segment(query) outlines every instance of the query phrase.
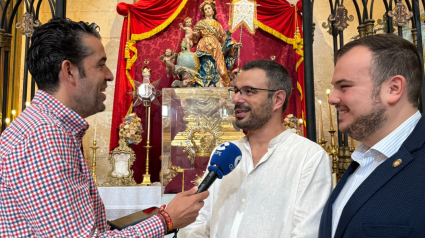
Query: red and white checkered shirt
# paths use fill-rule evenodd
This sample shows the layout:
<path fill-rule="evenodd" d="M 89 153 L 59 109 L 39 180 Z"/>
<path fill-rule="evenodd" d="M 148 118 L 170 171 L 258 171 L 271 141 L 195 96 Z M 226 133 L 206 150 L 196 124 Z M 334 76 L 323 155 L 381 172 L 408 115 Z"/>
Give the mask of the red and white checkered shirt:
<path fill-rule="evenodd" d="M 154 216 L 138 224 L 119 231 L 110 231 L 106 220 L 104 206 L 81 150 L 82 139 L 88 127 L 88 123 L 76 113 L 68 108 L 46 92 L 38 90 L 31 104 L 0 136 L 0 237 L 109 237 L 113 236 L 126 237 L 163 237 L 165 231 L 160 216 Z"/>

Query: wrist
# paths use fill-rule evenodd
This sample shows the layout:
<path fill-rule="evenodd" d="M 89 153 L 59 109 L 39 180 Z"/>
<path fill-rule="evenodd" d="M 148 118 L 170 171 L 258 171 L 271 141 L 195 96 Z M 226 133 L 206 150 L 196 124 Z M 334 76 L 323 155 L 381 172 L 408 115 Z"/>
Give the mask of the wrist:
<path fill-rule="evenodd" d="M 164 226 L 166 229 L 166 234 L 167 234 L 173 230 L 173 223 L 171 217 L 167 211 L 165 211 L 165 209 L 166 205 L 162 205 L 164 206 L 161 206 L 158 212 L 158 216 L 159 214 L 162 220 L 163 219 Z"/>

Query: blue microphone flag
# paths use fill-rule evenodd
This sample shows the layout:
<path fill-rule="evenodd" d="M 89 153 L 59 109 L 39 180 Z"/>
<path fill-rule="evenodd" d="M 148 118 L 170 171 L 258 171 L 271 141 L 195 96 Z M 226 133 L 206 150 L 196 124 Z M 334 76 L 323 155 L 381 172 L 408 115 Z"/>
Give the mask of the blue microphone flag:
<path fill-rule="evenodd" d="M 212 156 L 210 163 L 211 164 L 208 168 L 208 170 L 217 172 L 217 175 L 219 179 L 228 174 L 237 166 L 240 161 L 242 157 L 242 153 L 240 149 L 234 144 L 230 142 L 225 142 L 216 148 Z"/>

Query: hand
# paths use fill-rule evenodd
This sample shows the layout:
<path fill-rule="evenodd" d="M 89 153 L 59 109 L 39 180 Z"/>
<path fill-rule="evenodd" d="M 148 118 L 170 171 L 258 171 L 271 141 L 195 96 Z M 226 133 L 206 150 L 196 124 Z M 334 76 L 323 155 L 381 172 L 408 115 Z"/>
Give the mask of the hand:
<path fill-rule="evenodd" d="M 178 24 L 180 25 L 178 26 L 183 27 L 183 24 L 181 23 Z"/>
<path fill-rule="evenodd" d="M 187 191 L 177 194 L 176 196 L 169 204 L 166 208 L 166 210 L 169 214 L 173 223 L 173 228 L 178 229 L 182 228 L 194 222 L 199 214 L 199 211 L 204 205 L 203 199 L 204 201 L 209 195 L 208 191 L 203 192 L 197 195 L 196 193 L 198 189 L 196 186 L 191 189 Z"/>
<path fill-rule="evenodd" d="M 242 44 L 241 43 L 237 43 L 233 46 L 236 48 L 242 48 Z"/>

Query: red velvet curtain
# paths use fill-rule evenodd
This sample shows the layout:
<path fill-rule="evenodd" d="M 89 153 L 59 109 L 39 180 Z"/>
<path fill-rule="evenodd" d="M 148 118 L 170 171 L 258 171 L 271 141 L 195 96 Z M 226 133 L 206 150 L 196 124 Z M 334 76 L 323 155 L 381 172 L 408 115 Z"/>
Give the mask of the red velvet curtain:
<path fill-rule="evenodd" d="M 170 48 L 179 52 L 181 39 L 185 36 L 183 31 L 180 36 L 178 23 L 181 23 L 186 16 L 192 17 L 194 23 L 203 18 L 199 6 L 204 0 L 141 0 L 134 4 L 119 3 L 117 10 L 120 14 L 126 16 L 129 12 L 130 20 L 130 25 L 128 29 L 128 17 L 125 17 L 122 32 L 117 72 L 111 134 L 110 150 L 118 146 L 118 126 L 127 113 L 131 103 L 131 97 L 124 93 L 133 90 L 128 77 L 137 81 L 142 81 L 140 69 L 144 66 L 144 59 L 149 61 L 148 65 L 151 69 L 152 81 L 161 80 L 157 88 L 169 87 L 174 79 L 166 76 L 165 67 L 159 59 L 165 49 Z M 283 0 L 258 0 L 257 17 L 260 29 L 252 36 L 244 28 L 242 39 L 243 47 L 241 51 L 240 66 L 249 61 L 256 59 L 269 59 L 273 55 L 275 60 L 286 67 L 292 79 L 294 89 L 300 89 L 300 82 L 303 83 L 302 39 L 297 40 L 294 36 L 298 25 L 302 37 L 302 19 L 300 15 L 301 7 L 300 2 L 296 7 Z M 150 151 L 150 172 L 152 181 L 159 181 L 159 172 L 162 164 L 158 158 L 161 154 L 161 108 L 152 104 L 151 112 L 152 116 L 151 143 L 153 147 Z M 133 146 L 137 158 L 133 166 L 135 182 L 142 182 L 145 169 L 145 160 L 146 152 L 143 147 L 146 142 L 145 139 L 138 145 Z M 292 113 L 299 118 L 303 116 L 304 104 L 301 100 L 304 90 L 293 90 L 286 114 Z M 227 24 L 228 20 L 229 8 L 225 1 L 216 1 L 216 6 L 218 13 L 217 18 L 225 30 L 229 28 Z M 129 47 L 134 47 L 135 51 L 129 49 L 125 60 L 125 48 L 128 36 L 134 39 L 134 44 Z M 144 106 L 138 106 L 133 109 L 144 122 L 145 119 Z M 233 39 L 239 42 L 240 28 L 233 33 Z M 131 65 L 128 76 L 126 74 L 126 64 L 128 68 L 129 60 Z"/>
<path fill-rule="evenodd" d="M 257 4 L 262 5 L 257 8 L 257 19 L 259 23 L 259 27 L 264 30 L 289 44 L 292 45 L 295 52 L 296 72 L 297 83 L 292 87 L 296 86 L 300 97 L 295 101 L 297 110 L 295 114 L 297 118 L 305 118 L 304 114 L 305 110 L 304 85 L 304 72 L 303 49 L 302 14 L 302 1 L 300 0 L 295 5 L 289 3 L 285 0 L 257 0 Z M 299 35 L 295 34 L 299 30 Z"/>

